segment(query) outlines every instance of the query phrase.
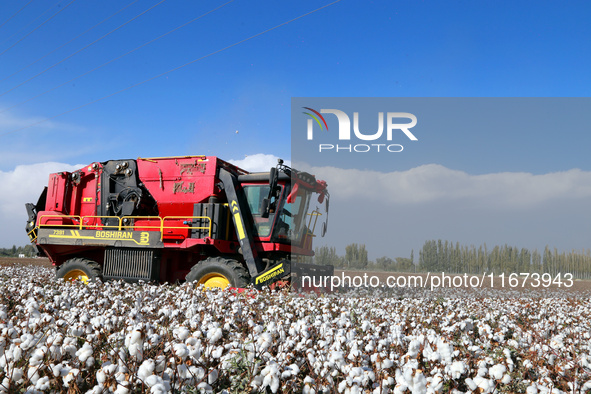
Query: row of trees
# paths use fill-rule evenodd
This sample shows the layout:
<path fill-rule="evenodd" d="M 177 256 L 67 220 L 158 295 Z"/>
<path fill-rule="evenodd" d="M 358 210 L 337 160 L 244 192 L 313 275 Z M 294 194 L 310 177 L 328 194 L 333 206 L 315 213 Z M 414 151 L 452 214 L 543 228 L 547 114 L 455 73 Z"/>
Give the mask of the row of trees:
<path fill-rule="evenodd" d="M 337 268 L 348 269 L 363 269 L 399 272 L 442 272 L 463 274 L 518 273 L 522 272 L 537 273 L 549 273 L 554 275 L 558 273 L 572 273 L 575 278 L 587 279 L 591 278 L 591 250 L 583 251 L 559 252 L 556 248 L 550 249 L 547 245 L 542 253 L 506 245 L 502 246 L 495 246 L 490 250 L 485 243 L 477 248 L 473 245 L 469 246 L 461 246 L 458 242 L 454 243 L 440 240 L 426 241 L 419 253 L 418 263 L 414 261 L 414 250 L 408 258 L 402 257 L 392 258 L 385 256 L 378 258 L 374 261 L 369 260 L 365 244 L 351 244 L 345 247 L 345 256 L 338 255 L 335 247 L 324 246 L 315 248 L 315 256 L 306 260 L 311 263 L 323 265 L 332 265 Z"/>
<path fill-rule="evenodd" d="M 17 257 L 21 254 L 23 254 L 27 257 L 32 257 L 36 255 L 33 245 L 19 246 L 13 245 L 12 248 L 0 248 L 0 257 Z"/>
<path fill-rule="evenodd" d="M 368 260 L 368 253 L 365 245 L 353 243 L 345 247 L 345 256 L 338 255 L 335 247 L 324 246 L 315 248 L 315 256 L 306 259 L 306 262 L 322 265 L 332 265 L 337 268 L 350 269 L 365 269 L 404 272 L 413 272 L 416 268 L 414 262 L 414 250 L 411 254 L 410 258 L 399 257 L 394 259 L 385 256 L 378 258 L 375 262 Z"/>
<path fill-rule="evenodd" d="M 559 252 L 556 248 L 550 249 L 547 245 L 542 253 L 536 250 L 531 251 L 525 248 L 519 248 L 507 245 L 494 247 L 490 250 L 485 243 L 477 248 L 473 244 L 469 247 L 440 240 L 426 241 L 419 254 L 418 271 L 443 271 L 453 273 L 481 274 L 486 273 L 518 273 L 522 272 L 537 273 L 549 273 L 554 275 L 558 273 L 572 273 L 574 277 L 584 279 L 591 278 L 591 250 L 581 251 Z"/>

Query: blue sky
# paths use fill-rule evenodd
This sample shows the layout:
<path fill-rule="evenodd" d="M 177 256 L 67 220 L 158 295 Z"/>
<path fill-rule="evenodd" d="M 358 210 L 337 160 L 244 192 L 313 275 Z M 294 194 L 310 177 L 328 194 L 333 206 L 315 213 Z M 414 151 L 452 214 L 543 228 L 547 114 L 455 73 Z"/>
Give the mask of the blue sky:
<path fill-rule="evenodd" d="M 35 0 L 0 28 L 0 53 L 15 45 L 0 55 L 0 173 L 12 177 L 18 166 L 54 162 L 73 165 L 116 158 L 193 154 L 213 154 L 229 160 L 259 153 L 290 157 L 291 97 L 589 97 L 591 55 L 590 3 L 549 1 L 525 2 L 494 1 L 482 2 L 437 1 L 407 2 L 344 0 L 294 22 L 140 86 L 26 130 L 11 133 L 16 129 L 58 114 L 113 93 L 218 50 L 322 6 L 331 1 L 250 1 L 236 0 L 197 21 L 101 69 L 26 104 L 6 109 L 78 76 L 157 37 L 221 5 L 224 1 L 155 0 L 83 2 Z M 523 171 L 539 174 L 573 169 L 591 170 L 584 147 L 589 145 L 589 136 L 545 130 L 518 138 L 519 145 L 481 160 L 470 153 L 473 147 L 490 143 L 491 135 L 470 134 L 460 144 L 454 139 L 438 138 L 444 156 L 433 150 L 396 165 L 392 170 L 409 170 L 419 165 L 433 163 L 472 174 Z M 9 93 L 4 93 L 157 4 L 155 8 L 66 61 Z M 96 28 L 14 76 L 6 78 L 131 3 L 129 7 Z M 25 0 L 0 3 L 0 25 L 26 4 Z M 16 42 L 55 12 L 68 7 L 22 41 Z M 500 135 L 500 143 L 511 148 L 512 139 Z M 525 149 L 534 136 L 536 153 Z M 26 238 L 10 238 L 6 243 L 25 243 Z M 511 156 L 510 166 L 502 157 Z M 13 194 L 5 185 L 4 194 Z M 12 223 L 5 215 L 3 224 Z M 47 12 L 29 26 L 25 25 Z"/>

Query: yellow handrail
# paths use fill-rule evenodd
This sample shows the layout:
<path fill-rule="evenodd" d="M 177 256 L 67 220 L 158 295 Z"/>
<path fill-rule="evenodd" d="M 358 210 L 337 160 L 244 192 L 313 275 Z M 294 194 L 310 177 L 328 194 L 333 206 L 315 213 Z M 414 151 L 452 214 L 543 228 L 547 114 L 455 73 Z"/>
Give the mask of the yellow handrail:
<path fill-rule="evenodd" d="M 89 225 L 85 225 L 88 227 L 94 226 L 95 227 L 100 225 L 101 227 L 106 228 L 117 228 L 120 232 L 121 228 L 121 221 L 119 217 L 115 216 L 84 216 L 83 215 L 82 220 L 81 224 L 85 219 L 97 219 L 95 218 L 102 219 L 116 219 L 119 221 L 119 225 L 105 225 L 101 224 Z"/>
<path fill-rule="evenodd" d="M 46 227 L 55 227 L 78 228 L 79 230 L 99 227 L 104 228 L 114 228 L 119 231 L 129 229 L 134 230 L 136 226 L 147 229 L 159 230 L 161 233 L 161 239 L 164 239 L 164 229 L 185 229 L 208 230 L 208 236 L 211 237 L 213 224 L 212 219 L 207 216 L 168 216 L 163 218 L 158 216 L 126 216 L 122 217 L 114 216 L 98 216 L 94 215 L 90 216 L 66 215 L 43 215 L 39 217 L 39 225 L 28 233 L 34 232 L 37 228 Z M 191 225 L 193 219 L 208 220 L 209 226 L 194 227 L 189 225 L 181 226 L 165 226 L 164 222 L 167 220 L 191 220 Z M 159 220 L 160 224 L 155 226 L 147 225 L 124 225 L 123 222 L 126 219 L 132 219 Z M 43 218 L 58 218 L 62 219 L 66 218 L 79 221 L 79 224 L 55 224 L 41 223 Z M 117 219 L 119 225 L 103 225 L 102 223 L 94 224 L 83 224 L 86 219 L 102 219 Z"/>
<path fill-rule="evenodd" d="M 209 222 L 209 226 L 205 227 L 191 227 L 190 228 L 200 230 L 208 230 L 208 236 L 211 237 L 212 229 L 212 219 L 206 216 L 192 216 L 188 217 L 182 216 L 167 216 L 169 217 L 164 217 L 162 221 L 162 238 L 163 236 L 163 230 L 166 229 L 182 229 L 189 228 L 189 227 L 182 227 L 164 226 L 164 221 L 168 219 L 172 219 L 176 220 L 183 219 L 207 219 Z"/>
<path fill-rule="evenodd" d="M 82 229 L 82 221 L 80 216 L 76 215 L 42 215 L 39 219 L 39 225 L 36 227 L 44 227 L 42 226 L 50 227 L 48 226 L 55 227 L 79 227 L 79 229 Z M 50 225 L 46 224 L 42 224 L 41 221 L 42 218 L 62 218 L 60 219 L 67 218 L 80 221 L 78 225 L 60 224 L 56 224 Z"/>

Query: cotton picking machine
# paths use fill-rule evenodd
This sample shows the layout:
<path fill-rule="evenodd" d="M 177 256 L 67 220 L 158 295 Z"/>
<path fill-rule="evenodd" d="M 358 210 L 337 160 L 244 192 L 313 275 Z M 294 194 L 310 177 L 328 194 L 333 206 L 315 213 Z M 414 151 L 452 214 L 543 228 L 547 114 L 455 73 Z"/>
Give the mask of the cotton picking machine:
<path fill-rule="evenodd" d="M 56 266 L 56 275 L 67 280 L 79 279 L 86 281 L 93 278 L 164 282 L 191 281 L 210 287 L 246 287 L 251 284 L 258 288 L 297 283 L 302 276 L 331 276 L 334 270 L 332 266 L 320 266 L 302 263 L 305 256 L 313 256 L 312 243 L 316 229 L 323 237 L 327 229 L 329 198 L 326 182 L 317 180 L 313 175 L 287 167 L 282 160 L 267 173 L 250 173 L 214 156 L 185 156 L 96 162 L 73 172 L 59 172 L 50 175 L 48 184 L 36 204 L 26 203 L 28 218 L 26 229 L 31 241 Z"/>

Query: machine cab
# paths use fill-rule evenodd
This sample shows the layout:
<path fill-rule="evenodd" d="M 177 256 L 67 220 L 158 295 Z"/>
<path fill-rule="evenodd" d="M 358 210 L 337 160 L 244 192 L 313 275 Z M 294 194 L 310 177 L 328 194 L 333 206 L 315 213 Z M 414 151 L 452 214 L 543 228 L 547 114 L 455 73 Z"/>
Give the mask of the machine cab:
<path fill-rule="evenodd" d="M 312 238 L 319 233 L 322 237 L 326 231 L 328 218 L 328 206 L 329 196 L 325 182 L 316 180 L 313 176 L 304 172 L 299 172 L 280 163 L 277 168 L 268 173 L 243 175 L 239 177 L 253 219 L 255 236 L 262 242 L 278 243 L 291 245 L 293 253 L 307 255 L 312 255 Z"/>

